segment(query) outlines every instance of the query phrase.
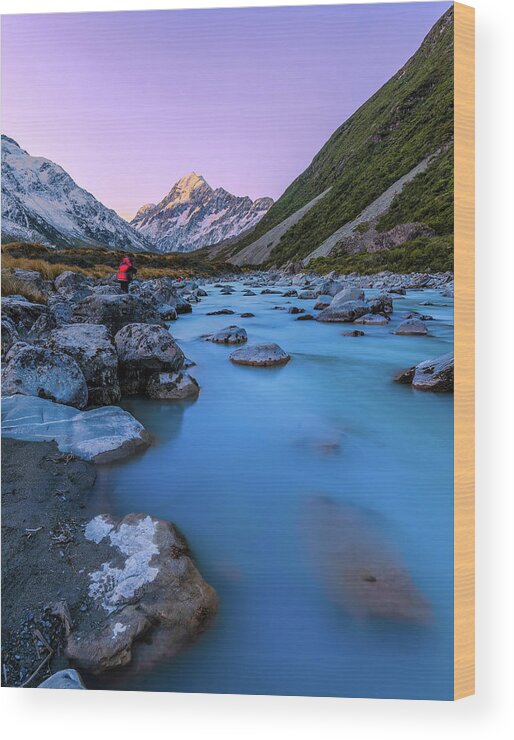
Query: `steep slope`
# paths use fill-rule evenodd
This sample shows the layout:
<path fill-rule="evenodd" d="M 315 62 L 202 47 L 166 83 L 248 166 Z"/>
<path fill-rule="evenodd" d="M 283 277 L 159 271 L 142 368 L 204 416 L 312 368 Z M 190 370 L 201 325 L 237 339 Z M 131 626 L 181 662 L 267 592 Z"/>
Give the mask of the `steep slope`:
<path fill-rule="evenodd" d="M 61 167 L 44 158 L 31 156 L 12 139 L 2 134 L 2 242 L 17 241 L 31 241 L 59 247 L 91 246 L 102 246 L 132 251 L 147 251 L 152 249 L 151 244 L 116 213 L 99 202 L 87 191 L 79 187 Z"/>
<path fill-rule="evenodd" d="M 230 247 L 231 261 L 240 264 L 282 264 L 300 259 L 319 267 L 345 258 L 345 226 L 367 230 L 384 231 L 400 224 L 421 221 L 433 230 L 433 238 L 446 243 L 446 258 L 451 251 L 451 238 L 453 226 L 453 12 L 452 7 L 435 24 L 418 50 L 396 74 L 337 130 L 314 158 L 309 167 L 294 181 L 261 221 L 252 233 Z M 384 206 L 374 210 L 371 223 L 357 218 L 373 204 Z M 283 229 L 284 221 L 300 213 L 287 228 Z M 277 229 L 282 232 L 279 241 L 274 240 Z M 352 260 L 347 260 L 347 267 L 351 269 Z"/>
<path fill-rule="evenodd" d="M 253 201 L 248 197 L 240 197 L 232 195 L 222 188 L 212 189 L 201 175 L 190 173 L 177 182 L 158 205 L 148 204 L 141 207 L 130 224 L 155 244 L 157 249 L 162 252 L 178 251 L 187 252 L 234 237 L 254 227 L 274 203 L 271 198 L 261 198 Z"/>

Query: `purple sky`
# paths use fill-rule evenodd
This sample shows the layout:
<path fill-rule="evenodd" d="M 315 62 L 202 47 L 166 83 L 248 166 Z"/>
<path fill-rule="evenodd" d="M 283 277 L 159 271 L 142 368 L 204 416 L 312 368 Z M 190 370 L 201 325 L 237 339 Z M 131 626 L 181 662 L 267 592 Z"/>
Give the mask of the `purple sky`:
<path fill-rule="evenodd" d="M 32 154 L 44 156 L 63 166 L 79 184 L 125 217 L 131 217 L 142 203 L 160 200 L 180 177 L 194 169 L 214 187 L 221 186 L 238 195 L 278 197 L 309 162 L 333 131 L 406 61 L 450 2 L 175 11 L 156 11 L 2 16 L 2 130 Z"/>

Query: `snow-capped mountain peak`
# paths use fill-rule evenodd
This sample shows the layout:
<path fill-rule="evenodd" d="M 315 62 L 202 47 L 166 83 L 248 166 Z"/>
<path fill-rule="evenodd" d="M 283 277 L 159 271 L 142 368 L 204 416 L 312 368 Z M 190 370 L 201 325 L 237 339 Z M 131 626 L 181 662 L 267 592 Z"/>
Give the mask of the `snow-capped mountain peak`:
<path fill-rule="evenodd" d="M 141 207 L 130 224 L 150 240 L 160 252 L 176 251 L 187 252 L 234 237 L 256 225 L 274 202 L 269 198 L 260 198 L 253 202 L 249 197 L 234 196 L 223 188 L 212 189 L 202 176 L 192 171 L 175 183 L 169 192 L 157 205 L 149 204 Z"/>
<path fill-rule="evenodd" d="M 91 245 L 125 249 L 131 251 L 146 251 L 152 249 L 152 245 L 113 210 L 106 207 L 87 191 L 77 185 L 64 169 L 48 159 L 32 156 L 20 147 L 18 142 L 2 134 L 2 241 L 36 241 L 52 246 L 70 246 Z"/>

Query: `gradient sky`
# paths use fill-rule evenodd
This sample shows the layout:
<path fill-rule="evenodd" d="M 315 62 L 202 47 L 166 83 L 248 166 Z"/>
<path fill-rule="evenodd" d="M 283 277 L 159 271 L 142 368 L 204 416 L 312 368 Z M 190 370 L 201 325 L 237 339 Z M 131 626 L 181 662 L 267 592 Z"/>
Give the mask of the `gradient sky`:
<path fill-rule="evenodd" d="M 128 219 L 142 203 L 160 201 L 177 179 L 194 169 L 214 187 L 222 186 L 236 195 L 277 197 L 305 167 L 334 130 L 372 94 L 413 54 L 432 25 L 451 4 L 447 2 L 200 10 L 23 15 L 2 17 L 2 130 L 31 154 L 44 156 L 62 165 L 79 184 Z"/>

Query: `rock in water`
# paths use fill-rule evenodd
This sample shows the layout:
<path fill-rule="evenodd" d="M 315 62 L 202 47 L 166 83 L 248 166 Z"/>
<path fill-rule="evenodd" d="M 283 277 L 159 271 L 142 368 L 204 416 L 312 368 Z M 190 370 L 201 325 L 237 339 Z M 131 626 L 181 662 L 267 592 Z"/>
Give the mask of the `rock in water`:
<path fill-rule="evenodd" d="M 219 309 L 221 310 L 217 310 L 210 312 L 209 311 L 206 315 L 208 316 L 223 315 L 231 315 L 235 313 L 233 310 L 229 309 Z"/>
<path fill-rule="evenodd" d="M 88 405 L 109 405 L 119 402 L 121 398 L 121 392 L 118 380 L 118 357 L 107 327 L 97 324 L 74 324 L 51 331 L 48 341 L 48 346 L 56 351 L 65 353 L 75 360 L 83 372 L 88 388 Z"/>
<path fill-rule="evenodd" d="M 336 293 L 333 298 L 331 305 L 334 306 L 338 304 L 345 303 L 352 301 L 364 301 L 365 295 L 363 290 L 358 288 L 345 288 Z"/>
<path fill-rule="evenodd" d="M 425 625 L 430 621 L 431 608 L 414 583 L 407 569 L 402 563 L 394 548 L 386 539 L 384 531 L 374 518 L 365 512 L 349 506 L 343 506 L 328 497 L 320 497 L 311 502 L 306 513 L 306 525 L 314 561 L 331 599 L 354 618 L 377 618 Z"/>
<path fill-rule="evenodd" d="M 246 342 L 248 338 L 246 330 L 235 325 L 232 325 L 217 332 L 209 337 L 210 341 L 215 343 L 230 344 L 241 344 Z"/>
<path fill-rule="evenodd" d="M 128 395 L 144 393 L 152 373 L 165 371 L 170 372 L 178 371 L 183 365 L 185 356 L 168 331 L 162 327 L 141 323 L 127 324 L 115 336 L 115 343 L 118 354 L 120 370 L 119 374 L 122 393 Z"/>
<path fill-rule="evenodd" d="M 102 463 L 128 456 L 138 449 L 149 445 L 149 436 L 145 429 L 132 415 L 116 406 L 109 406 L 82 412 L 67 406 L 43 399 L 16 395 L 2 398 L 2 436 L 28 441 L 56 441 L 59 449 L 62 453 L 70 453 L 82 459 Z"/>
<path fill-rule="evenodd" d="M 149 378 L 146 387 L 146 395 L 151 398 L 166 400 L 189 400 L 197 397 L 199 393 L 199 386 L 196 380 L 185 371 L 171 372 L 162 372 L 152 373 Z"/>
<path fill-rule="evenodd" d="M 76 407 L 81 409 L 86 406 L 88 398 L 87 384 L 83 373 L 76 361 L 65 353 L 31 345 L 22 342 L 18 342 L 12 346 L 6 356 L 6 362 L 2 371 L 2 392 L 7 396 L 18 394 L 37 397 Z"/>
<path fill-rule="evenodd" d="M 355 320 L 353 323 L 357 324 L 374 325 L 385 325 L 389 323 L 389 319 L 382 315 L 378 314 L 369 313 L 362 316 Z"/>
<path fill-rule="evenodd" d="M 260 344 L 250 345 L 235 351 L 228 358 L 236 364 L 256 366 L 269 366 L 284 365 L 291 359 L 290 355 L 281 348 L 275 343 Z"/>
<path fill-rule="evenodd" d="M 218 602 L 216 592 L 205 582 L 192 561 L 186 541 L 173 524 L 142 514 L 130 514 L 119 522 L 106 515 L 97 516 L 86 525 L 85 538 L 96 545 L 109 545 L 112 553 L 111 560 L 96 562 L 90 572 L 89 596 L 94 610 L 94 627 L 73 629 L 67 641 L 67 656 L 73 663 L 93 673 L 98 673 L 130 663 L 135 649 L 146 652 L 145 661 L 175 654 L 198 636 L 209 624 L 216 613 Z M 143 636 L 151 636 L 151 641 L 140 642 Z"/>
<path fill-rule="evenodd" d="M 37 688 L 52 689 L 64 689 L 85 690 L 86 688 L 82 681 L 79 673 L 73 669 L 66 669 L 57 672 L 41 683 Z"/>
<path fill-rule="evenodd" d="M 162 320 L 153 304 L 136 295 L 130 294 L 110 295 L 94 294 L 80 301 L 73 309 L 73 317 L 75 322 L 101 324 L 106 325 L 113 335 L 126 325 L 133 323 L 140 323 L 162 325 Z"/>
<path fill-rule="evenodd" d="M 420 320 L 416 318 L 412 318 L 401 322 L 393 333 L 399 335 L 424 335 L 428 334 L 428 330 L 425 324 Z"/>
<path fill-rule="evenodd" d="M 350 301 L 339 303 L 334 303 L 335 299 L 330 305 L 316 316 L 316 320 L 320 322 L 352 322 L 369 312 L 369 307 L 364 301 Z"/>
<path fill-rule="evenodd" d="M 397 374 L 395 378 L 396 382 L 411 384 L 415 389 L 439 392 L 453 392 L 454 388 L 454 356 L 452 352 L 433 359 L 425 361 L 419 364 Z"/>

